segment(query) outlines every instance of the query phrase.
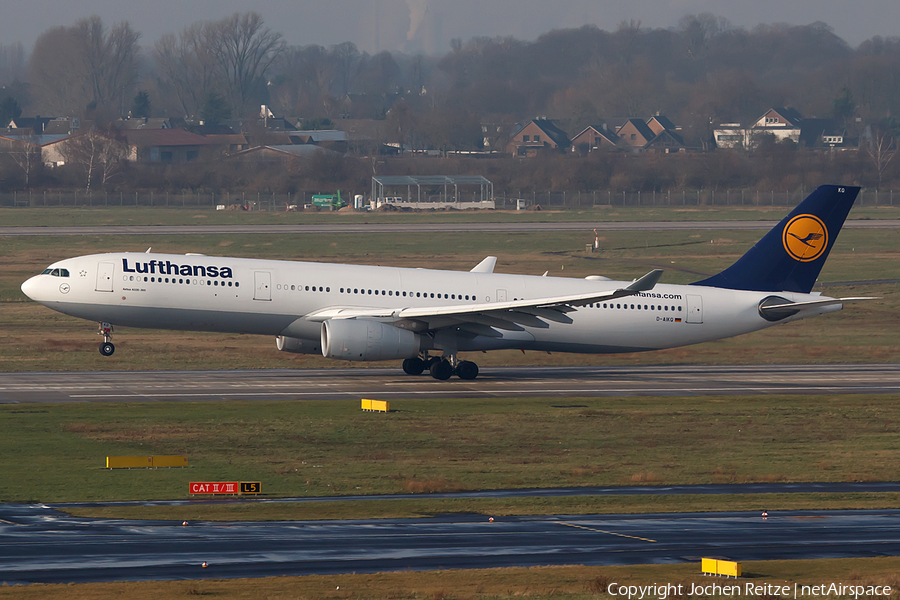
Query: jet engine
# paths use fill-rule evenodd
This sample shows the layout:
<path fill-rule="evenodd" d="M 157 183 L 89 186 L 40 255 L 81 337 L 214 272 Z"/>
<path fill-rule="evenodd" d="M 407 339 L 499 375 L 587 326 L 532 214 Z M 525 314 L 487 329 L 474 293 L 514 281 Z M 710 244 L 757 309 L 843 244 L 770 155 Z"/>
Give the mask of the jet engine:
<path fill-rule="evenodd" d="M 421 338 L 413 332 L 375 321 L 354 319 L 324 320 L 321 331 L 321 340 L 322 354 L 327 358 L 355 361 L 373 361 L 412 358 L 419 354 Z"/>
<path fill-rule="evenodd" d="M 276 336 L 276 346 L 279 351 L 303 354 L 317 354 L 321 352 L 321 347 L 318 340 L 314 340 L 282 336 Z"/>

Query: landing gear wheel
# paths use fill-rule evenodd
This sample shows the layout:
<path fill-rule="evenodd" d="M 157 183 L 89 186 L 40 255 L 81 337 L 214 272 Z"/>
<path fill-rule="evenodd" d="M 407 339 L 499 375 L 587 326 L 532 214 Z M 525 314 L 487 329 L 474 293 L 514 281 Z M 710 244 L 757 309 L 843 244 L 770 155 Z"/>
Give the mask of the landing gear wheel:
<path fill-rule="evenodd" d="M 439 360 L 430 367 L 430 373 L 433 378 L 444 381 L 449 379 L 453 373 L 453 368 L 448 360 Z"/>
<path fill-rule="evenodd" d="M 109 322 L 99 322 L 99 333 L 102 337 L 103 341 L 99 347 L 99 350 L 102 355 L 107 357 L 112 355 L 115 351 L 115 347 L 111 342 L 113 327 Z"/>
<path fill-rule="evenodd" d="M 404 360 L 402 364 L 403 371 L 407 374 L 412 375 L 420 375 L 425 370 L 426 362 L 418 358 L 410 358 Z"/>
<path fill-rule="evenodd" d="M 465 380 L 473 380 L 477 377 L 479 370 L 476 363 L 469 361 L 460 361 L 456 368 L 456 373 L 459 378 Z"/>
<path fill-rule="evenodd" d="M 439 363 L 443 361 L 443 359 L 439 357 L 432 357 L 434 356 L 426 358 L 423 362 L 424 362 L 424 368 L 428 369 L 430 370 L 434 365 Z"/>

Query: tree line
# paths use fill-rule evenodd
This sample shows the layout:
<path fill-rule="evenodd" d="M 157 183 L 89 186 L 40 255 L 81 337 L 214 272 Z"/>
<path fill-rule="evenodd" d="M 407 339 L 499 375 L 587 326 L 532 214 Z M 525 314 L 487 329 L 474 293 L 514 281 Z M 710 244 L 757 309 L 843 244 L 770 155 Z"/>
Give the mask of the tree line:
<path fill-rule="evenodd" d="M 708 14 L 686 16 L 673 28 L 646 28 L 638 21 L 623 23 L 613 32 L 592 25 L 551 31 L 530 42 L 507 37 L 455 39 L 445 55 L 431 56 L 384 52 L 369 56 L 350 41 L 330 46 L 288 46 L 282 34 L 268 27 L 258 13 L 248 12 L 217 20 L 197 22 L 142 47 L 140 33 L 127 21 L 108 26 L 96 15 L 42 32 L 29 53 L 20 43 L 0 44 L 0 96 L 13 98 L 28 115 L 86 116 L 94 110 L 111 117 L 125 117 L 140 90 L 150 98 L 152 115 L 197 117 L 212 95 L 219 95 L 234 118 L 257 113 L 260 104 L 269 104 L 277 114 L 311 118 L 365 117 L 382 119 L 395 100 L 403 100 L 414 114 L 448 106 L 486 118 L 521 120 L 543 114 L 567 124 L 598 123 L 613 117 L 665 114 L 698 136 L 712 123 L 747 122 L 773 106 L 792 106 L 805 116 L 879 120 L 900 112 L 900 38 L 873 37 L 853 49 L 822 22 L 801 26 L 767 24 L 748 29 L 734 27 L 725 19 Z M 361 102 L 355 108 L 342 102 L 348 94 L 386 97 L 387 106 Z"/>
<path fill-rule="evenodd" d="M 806 117 L 837 118 L 851 138 L 872 124 L 891 135 L 875 169 L 890 180 L 891 141 L 900 128 L 893 115 L 900 114 L 900 38 L 873 37 L 853 49 L 822 22 L 805 25 L 765 24 L 749 29 L 735 27 L 723 18 L 708 14 L 687 16 L 672 28 L 647 28 L 638 21 L 623 22 L 611 32 L 592 25 L 551 31 L 530 42 L 504 37 L 456 39 L 444 55 L 430 56 L 385 52 L 369 55 L 350 41 L 329 46 L 291 46 L 256 13 L 248 11 L 217 20 L 197 22 L 142 46 L 140 33 L 127 21 L 108 26 L 96 15 L 42 32 L 29 53 L 20 43 L 0 44 L 0 120 L 21 115 L 76 116 L 104 124 L 125 116 L 175 116 L 210 122 L 259 114 L 259 104 L 269 105 L 274 113 L 326 123 L 345 118 L 383 119 L 392 142 L 408 147 L 447 150 L 480 150 L 487 137 L 497 148 L 514 125 L 539 115 L 554 118 L 569 134 L 618 118 L 664 114 L 680 126 L 688 147 L 707 148 L 714 126 L 726 122 L 749 123 L 770 107 L 792 106 Z"/>

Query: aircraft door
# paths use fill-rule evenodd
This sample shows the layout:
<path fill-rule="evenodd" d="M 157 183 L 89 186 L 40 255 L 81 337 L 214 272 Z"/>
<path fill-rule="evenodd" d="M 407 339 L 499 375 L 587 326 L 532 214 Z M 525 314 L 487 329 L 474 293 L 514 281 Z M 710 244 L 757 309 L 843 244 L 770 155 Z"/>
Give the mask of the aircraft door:
<path fill-rule="evenodd" d="M 271 290 L 271 272 L 254 272 L 254 280 L 255 284 L 254 293 L 254 300 L 268 301 L 272 301 Z"/>
<path fill-rule="evenodd" d="M 113 292 L 113 286 L 112 279 L 114 271 L 114 264 L 110 263 L 102 262 L 98 264 L 98 270 L 95 291 L 104 292 Z"/>
<path fill-rule="evenodd" d="M 507 300 L 507 290 L 502 289 L 498 289 L 496 294 L 497 302 L 506 302 Z"/>
<path fill-rule="evenodd" d="M 686 295 L 687 301 L 687 314 L 686 323 L 703 323 L 702 304 L 702 296 L 690 294 Z"/>

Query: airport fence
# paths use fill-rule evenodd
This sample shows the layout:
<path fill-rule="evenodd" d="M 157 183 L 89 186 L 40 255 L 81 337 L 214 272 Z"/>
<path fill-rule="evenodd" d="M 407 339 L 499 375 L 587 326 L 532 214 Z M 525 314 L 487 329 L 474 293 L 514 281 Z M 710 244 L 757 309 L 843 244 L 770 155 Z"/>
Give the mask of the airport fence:
<path fill-rule="evenodd" d="M 172 208 L 281 211 L 300 209 L 311 203 L 314 192 L 287 193 L 283 194 L 239 192 L 200 193 L 136 192 L 28 191 L 0 193 L 0 207 L 165 207 Z M 556 209 L 607 206 L 647 207 L 678 206 L 796 206 L 812 189 L 801 189 L 791 192 L 744 190 L 682 190 L 676 191 L 628 192 L 607 190 L 587 191 L 505 192 L 495 195 L 495 207 L 502 210 L 515 210 L 521 200 L 527 208 L 539 207 Z M 862 190 L 856 202 L 857 206 L 894 206 L 893 190 Z M 460 201 L 471 201 L 461 195 Z"/>

